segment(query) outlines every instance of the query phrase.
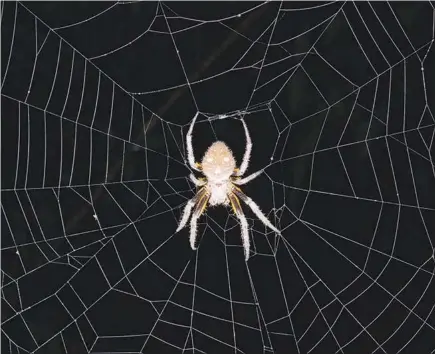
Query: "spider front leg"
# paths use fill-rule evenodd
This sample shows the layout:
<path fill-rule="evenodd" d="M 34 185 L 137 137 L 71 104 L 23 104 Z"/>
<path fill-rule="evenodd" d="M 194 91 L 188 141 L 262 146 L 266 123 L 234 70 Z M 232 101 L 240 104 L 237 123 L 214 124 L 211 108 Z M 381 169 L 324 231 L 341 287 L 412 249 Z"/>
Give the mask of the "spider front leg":
<path fill-rule="evenodd" d="M 192 250 L 196 250 L 197 248 L 195 247 L 197 232 L 197 221 L 204 211 L 210 197 L 209 193 L 207 192 L 205 188 L 203 188 L 204 192 L 202 194 L 199 198 L 192 216 L 190 223 L 190 235 L 189 239 Z"/>
<path fill-rule="evenodd" d="M 190 224 L 190 244 L 192 249 L 194 250 L 196 249 L 195 245 L 197 229 L 197 221 L 205 209 L 210 196 L 208 190 L 204 187 L 202 187 L 193 198 L 188 201 L 183 211 L 183 214 L 176 232 L 180 231 L 186 224 L 188 220 L 193 208 L 194 208 Z"/>
<path fill-rule="evenodd" d="M 182 217 L 176 230 L 176 233 L 180 231 L 186 224 L 188 220 L 192 210 L 195 205 L 196 201 L 194 197 L 187 202 L 187 203 L 183 211 Z"/>
<path fill-rule="evenodd" d="M 180 231 L 186 224 L 190 216 L 192 210 L 195 205 L 200 201 L 202 197 L 207 191 L 203 188 L 196 193 L 196 194 L 193 198 L 188 201 L 183 211 L 181 219 L 179 223 L 179 225 L 176 230 L 176 232 Z"/>
<path fill-rule="evenodd" d="M 246 262 L 249 258 L 250 244 L 248 227 L 248 223 L 241 207 L 240 202 L 236 195 L 234 193 L 230 193 L 229 196 L 228 196 L 233 210 L 240 222 L 242 243 L 244 250 L 245 260 Z"/>
<path fill-rule="evenodd" d="M 245 203 L 249 206 L 256 216 L 262 221 L 264 225 L 268 227 L 274 231 L 279 234 L 281 234 L 281 233 L 268 219 L 262 212 L 258 205 L 249 197 L 242 192 L 239 188 L 235 187 L 233 190 L 234 194 L 238 197 Z"/>
<path fill-rule="evenodd" d="M 194 117 L 191 123 L 188 131 L 186 135 L 186 141 L 188 158 L 188 162 L 191 168 L 197 171 L 200 171 L 200 164 L 196 162 L 195 161 L 195 160 L 192 143 L 192 134 L 194 125 L 199 114 L 199 112 L 197 112 Z"/>

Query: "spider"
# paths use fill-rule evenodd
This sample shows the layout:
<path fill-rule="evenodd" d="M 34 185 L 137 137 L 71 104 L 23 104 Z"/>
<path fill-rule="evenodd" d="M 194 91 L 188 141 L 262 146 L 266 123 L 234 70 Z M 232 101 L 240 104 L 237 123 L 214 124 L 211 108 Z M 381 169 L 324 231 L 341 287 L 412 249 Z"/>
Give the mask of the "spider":
<path fill-rule="evenodd" d="M 192 169 L 205 175 L 205 178 L 196 178 L 194 174 L 190 174 L 191 181 L 197 186 L 198 190 L 195 196 L 189 200 L 184 208 L 176 233 L 184 228 L 192 212 L 192 217 L 190 223 L 190 244 L 192 249 L 196 250 L 195 244 L 197 235 L 197 222 L 208 204 L 212 206 L 222 205 L 227 206 L 230 204 L 241 225 L 241 236 L 244 250 L 245 260 L 247 261 L 249 257 L 250 244 L 247 221 L 241 206 L 240 200 L 247 204 L 258 218 L 268 227 L 280 235 L 280 232 L 267 218 L 262 212 L 257 204 L 241 190 L 238 186 L 243 185 L 251 181 L 260 175 L 264 170 L 260 170 L 242 178 L 248 168 L 252 147 L 252 143 L 246 123 L 241 118 L 246 136 L 246 146 L 242 162 L 239 168 L 236 167 L 236 162 L 232 152 L 228 146 L 222 141 L 216 141 L 207 149 L 201 163 L 195 162 L 194 154 L 192 144 L 192 133 L 194 125 L 199 113 L 197 112 L 192 121 L 186 136 L 186 140 L 188 159 L 188 163 Z"/>

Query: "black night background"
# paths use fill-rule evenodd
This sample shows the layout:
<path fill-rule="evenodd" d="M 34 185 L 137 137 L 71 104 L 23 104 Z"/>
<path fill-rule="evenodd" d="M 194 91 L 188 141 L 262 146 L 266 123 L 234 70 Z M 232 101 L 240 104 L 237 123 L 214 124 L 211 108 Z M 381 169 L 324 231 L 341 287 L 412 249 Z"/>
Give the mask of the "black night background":
<path fill-rule="evenodd" d="M 162 2 L 140 1 L 98 2 L 7 2 L 1 2 L 1 185 L 2 353 L 264 353 L 427 354 L 435 352 L 435 201 L 434 128 L 435 89 L 434 42 L 435 12 L 432 2 Z M 189 247 L 189 227 L 175 233 L 184 206 L 197 190 L 188 177 L 191 171 L 186 162 L 186 132 L 195 113 L 199 112 L 192 141 L 197 161 L 216 139 L 227 142 L 240 165 L 246 142 L 241 119 L 246 122 L 254 144 L 248 174 L 264 168 L 263 174 L 242 188 L 281 231 L 281 236 L 266 228 L 245 204 L 251 243 L 250 260 L 244 261 L 239 222 L 229 207 L 208 207 L 199 220 L 197 252 Z"/>

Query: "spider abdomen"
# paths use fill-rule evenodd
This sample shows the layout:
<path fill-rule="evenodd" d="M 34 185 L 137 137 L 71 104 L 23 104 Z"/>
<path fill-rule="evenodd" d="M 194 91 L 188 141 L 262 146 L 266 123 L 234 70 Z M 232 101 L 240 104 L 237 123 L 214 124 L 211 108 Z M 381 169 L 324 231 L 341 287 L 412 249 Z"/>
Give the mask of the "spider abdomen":
<path fill-rule="evenodd" d="M 209 181 L 214 182 L 223 182 L 227 180 L 234 172 L 235 166 L 236 168 L 236 163 L 232 152 L 229 148 L 224 142 L 220 141 L 216 141 L 208 148 L 203 158 L 201 163 L 202 171 Z"/>

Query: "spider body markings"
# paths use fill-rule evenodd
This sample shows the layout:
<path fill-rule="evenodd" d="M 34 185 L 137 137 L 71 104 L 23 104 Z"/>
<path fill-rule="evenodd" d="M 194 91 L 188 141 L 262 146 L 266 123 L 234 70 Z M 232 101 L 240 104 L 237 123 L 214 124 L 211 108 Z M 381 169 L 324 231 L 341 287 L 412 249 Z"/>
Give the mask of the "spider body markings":
<path fill-rule="evenodd" d="M 180 231 L 186 224 L 191 214 L 190 229 L 190 244 L 192 249 L 196 250 L 197 221 L 204 211 L 207 205 L 216 206 L 218 205 L 231 206 L 241 225 L 241 235 L 246 261 L 249 257 L 250 243 L 249 239 L 248 224 L 246 218 L 242 209 L 240 200 L 247 204 L 258 218 L 268 227 L 279 234 L 280 232 L 267 218 L 262 212 L 257 204 L 237 186 L 244 185 L 260 175 L 264 171 L 260 170 L 245 177 L 243 177 L 248 167 L 252 148 L 252 143 L 246 123 L 242 120 L 246 137 L 246 147 L 242 162 L 239 168 L 236 167 L 236 162 L 233 154 L 229 147 L 222 141 L 216 141 L 209 147 L 200 163 L 195 162 L 194 154 L 192 144 L 192 136 L 193 128 L 199 113 L 196 113 L 191 123 L 186 136 L 186 141 L 188 158 L 188 162 L 191 168 L 196 171 L 204 174 L 205 178 L 196 178 L 194 174 L 190 174 L 190 179 L 198 188 L 196 195 L 188 201 L 184 209 L 176 232 Z"/>

